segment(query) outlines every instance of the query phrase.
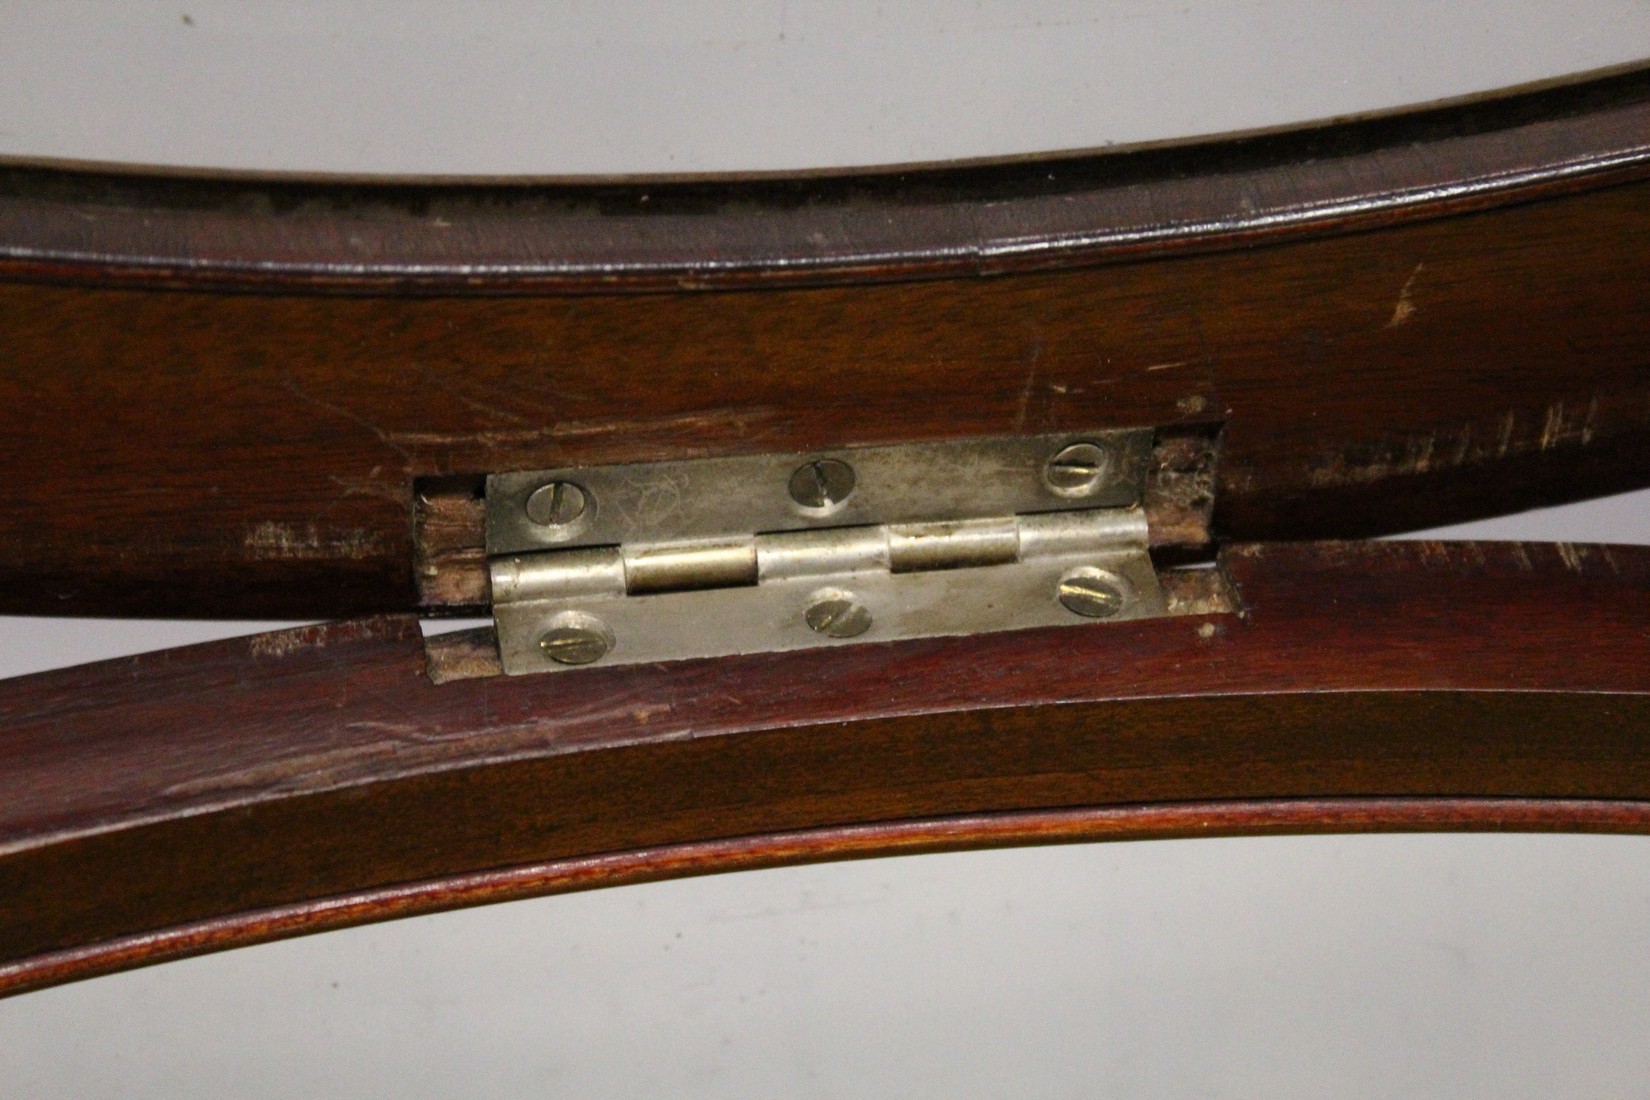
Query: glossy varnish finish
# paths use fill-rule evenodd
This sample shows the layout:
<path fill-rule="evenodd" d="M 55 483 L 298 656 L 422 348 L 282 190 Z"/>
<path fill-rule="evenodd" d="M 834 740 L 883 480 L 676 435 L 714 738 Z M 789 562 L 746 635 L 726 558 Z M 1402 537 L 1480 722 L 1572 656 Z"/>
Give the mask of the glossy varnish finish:
<path fill-rule="evenodd" d="M 528 468 L 1119 426 L 1224 425 L 1215 533 L 1241 539 L 1351 536 L 1447 521 L 1650 483 L 1650 78 L 1640 72 L 1566 89 L 1308 132 L 1128 154 L 830 179 L 489 187 L 193 181 L 12 168 L 0 193 L 0 456 L 16 476 L 0 516 L 0 611 L 327 616 L 413 609 L 420 602 L 413 512 L 418 479 Z M 423 600 L 464 603 L 463 588 L 425 584 Z"/>
<path fill-rule="evenodd" d="M 0 163 L 0 263 L 15 277 L 105 284 L 231 287 L 310 292 L 415 291 L 458 293 L 641 291 L 841 283 L 1010 273 L 1249 244 L 1321 228 L 1342 231 L 1480 209 L 1643 177 L 1650 146 L 1650 68 L 1642 67 L 1330 124 L 1137 149 L 794 176 L 482 181 L 339 180 L 54 169 Z"/>
<path fill-rule="evenodd" d="M 1223 558 L 1243 613 L 532 677 L 428 683 L 416 627 L 404 618 L 308 629 L 23 678 L 0 686 L 0 771 L 12 796 L 0 808 L 0 982 L 15 990 L 183 952 L 435 907 L 636 878 L 791 860 L 982 843 L 1278 829 L 1442 827 L 1650 829 L 1650 550 L 1616 547 L 1388 543 L 1234 547 Z"/>

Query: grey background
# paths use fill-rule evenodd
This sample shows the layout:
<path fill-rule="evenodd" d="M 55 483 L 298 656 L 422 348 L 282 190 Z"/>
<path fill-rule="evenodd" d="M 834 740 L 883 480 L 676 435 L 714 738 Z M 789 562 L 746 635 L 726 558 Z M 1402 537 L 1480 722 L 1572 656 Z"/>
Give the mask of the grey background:
<path fill-rule="evenodd" d="M 0 1096 L 1183 1096 L 1650 1096 L 1650 847 L 1637 838 L 1394 835 L 1166 842 L 931 856 L 750 873 L 518 903 L 270 945 L 75 985 L 0 1002 Z M 740 170 L 915 161 L 1106 145 L 1272 125 L 1441 97 L 1650 57 L 1650 7 L 1633 2 L 1060 4 L 703 3 L 0 3 L 0 154 L 292 170 L 456 174 Z M 145 623 L 0 620 L 0 673 L 8 675 L 249 631 L 264 624 Z M 1650 543 L 1650 494 L 1642 493 L 1453 529 L 1448 536 Z"/>

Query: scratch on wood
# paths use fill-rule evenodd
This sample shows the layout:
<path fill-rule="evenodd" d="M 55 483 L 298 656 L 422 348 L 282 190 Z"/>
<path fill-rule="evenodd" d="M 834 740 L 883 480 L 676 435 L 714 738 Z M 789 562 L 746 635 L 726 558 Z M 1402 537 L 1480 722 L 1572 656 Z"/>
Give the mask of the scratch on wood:
<path fill-rule="evenodd" d="M 379 465 L 372 468 L 366 476 L 358 477 L 347 475 L 329 475 L 329 479 L 339 490 L 342 497 L 364 496 L 388 500 L 397 504 L 404 504 L 410 495 L 385 482 L 379 478 L 383 467 Z"/>
<path fill-rule="evenodd" d="M 1423 565 L 1432 568 L 1448 568 L 1454 564 L 1454 556 L 1451 544 L 1433 541 L 1425 541 L 1416 544 Z"/>
<path fill-rule="evenodd" d="M 379 555 L 384 549 L 382 538 L 365 531 L 353 530 L 322 534 L 312 523 L 301 528 L 295 525 L 266 521 L 246 533 L 242 544 L 254 559 L 284 561 L 349 559 L 365 560 Z"/>
<path fill-rule="evenodd" d="M 1179 368 L 1190 364 L 1193 360 L 1183 360 L 1150 365 L 1145 368 L 1146 372 L 1154 372 Z"/>
<path fill-rule="evenodd" d="M 375 423 L 348 409 L 317 397 L 307 391 L 294 381 L 288 380 L 281 386 L 298 398 L 328 412 L 348 420 L 364 428 L 386 446 L 410 463 L 412 457 L 398 445 L 393 436 Z"/>
<path fill-rule="evenodd" d="M 1503 417 L 1498 445 L 1496 451 L 1496 458 L 1504 458 L 1507 454 L 1516 425 L 1516 414 L 1515 410 L 1509 410 Z"/>
<path fill-rule="evenodd" d="M 321 790 L 334 786 L 355 775 L 367 774 L 374 763 L 399 757 L 402 746 L 393 739 L 370 743 L 349 745 L 268 761 L 192 778 L 169 785 L 161 791 L 166 798 L 199 797 L 241 790 L 288 791 Z"/>
<path fill-rule="evenodd" d="M 1383 445 L 1377 453 L 1360 457 L 1362 461 L 1356 461 L 1340 451 L 1333 453 L 1313 467 L 1308 473 L 1308 482 L 1317 487 L 1376 482 L 1390 477 L 1423 474 L 1437 466 L 1460 465 L 1468 459 L 1468 449 L 1455 440 L 1449 440 L 1440 456 L 1439 431 L 1405 437 L 1402 441 Z"/>
<path fill-rule="evenodd" d="M 1014 425 L 1014 431 L 1018 433 L 1023 431 L 1026 425 L 1029 413 L 1031 399 L 1035 388 L 1037 371 L 1037 358 L 1034 354 L 1025 381 L 1020 394 Z"/>
<path fill-rule="evenodd" d="M 1451 461 L 1451 465 L 1460 466 L 1465 464 L 1469 455 L 1473 438 L 1473 426 L 1469 422 L 1464 428 L 1457 442 L 1456 451 Z"/>
<path fill-rule="evenodd" d="M 382 628 L 371 620 L 320 624 L 293 628 L 250 636 L 247 640 L 249 652 L 254 659 L 284 657 L 301 650 L 341 644 L 381 636 Z"/>
<path fill-rule="evenodd" d="M 1549 450 L 1562 435 L 1564 415 L 1564 406 L 1562 401 L 1549 406 L 1546 410 L 1543 429 L 1538 446 L 1541 451 Z"/>
<path fill-rule="evenodd" d="M 1581 573 L 1586 552 L 1585 547 L 1578 547 L 1573 544 L 1565 542 L 1559 542 L 1554 544 L 1558 554 L 1569 571 L 1577 574 Z"/>
<path fill-rule="evenodd" d="M 1410 321 L 1417 311 L 1413 296 L 1413 291 L 1417 278 L 1424 268 L 1424 263 L 1417 263 L 1410 275 L 1401 288 L 1390 319 L 1384 327 L 1388 329 L 1396 328 Z"/>
<path fill-rule="evenodd" d="M 1564 401 L 1555 402 L 1546 409 L 1542 434 L 1539 441 L 1539 449 L 1545 451 L 1558 446 L 1578 443 L 1585 445 L 1591 441 L 1595 433 L 1595 425 L 1598 414 L 1598 394 L 1590 396 L 1586 412 L 1579 424 L 1574 422 L 1569 408 Z"/>
<path fill-rule="evenodd" d="M 1419 473 L 1424 472 L 1431 468 L 1433 455 L 1436 445 L 1436 438 L 1434 434 L 1428 433 L 1416 444 L 1416 440 L 1411 440 L 1413 448 L 1409 456 L 1408 465 L 1413 472 Z"/>
<path fill-rule="evenodd" d="M 1528 554 L 1526 546 L 1523 542 L 1512 542 L 1510 546 L 1512 555 L 1518 563 L 1520 569 L 1525 572 L 1534 572 L 1534 566 Z"/>
<path fill-rule="evenodd" d="M 356 720 L 346 724 L 345 729 L 352 731 L 361 730 L 391 734 L 400 737 L 415 736 L 421 732 L 421 728 L 412 722 L 399 722 L 376 720 Z"/>
<path fill-rule="evenodd" d="M 728 427 L 748 435 L 752 424 L 775 419 L 773 409 L 763 406 L 722 409 L 646 420 L 563 421 L 547 427 L 491 430 L 390 432 L 385 434 L 386 441 L 404 445 L 476 445 L 487 447 L 537 443 L 575 437 L 634 434 L 641 432 L 656 434 Z"/>
<path fill-rule="evenodd" d="M 1586 399 L 1585 412 L 1578 399 L 1553 401 L 1542 411 L 1540 432 L 1535 432 L 1532 417 L 1510 409 L 1495 420 L 1497 431 L 1486 431 L 1482 422 L 1448 426 L 1406 436 L 1369 439 L 1317 456 L 1307 473 L 1309 483 L 1317 487 L 1374 483 L 1394 477 L 1418 475 L 1569 447 L 1586 446 L 1611 433 L 1617 421 L 1613 416 L 1610 392 L 1595 392 Z"/>
<path fill-rule="evenodd" d="M 423 365 L 420 370 L 420 377 L 425 384 L 444 393 L 474 410 L 497 420 L 519 424 L 530 424 L 529 419 L 520 415 L 479 400 L 460 390 L 429 365 Z"/>

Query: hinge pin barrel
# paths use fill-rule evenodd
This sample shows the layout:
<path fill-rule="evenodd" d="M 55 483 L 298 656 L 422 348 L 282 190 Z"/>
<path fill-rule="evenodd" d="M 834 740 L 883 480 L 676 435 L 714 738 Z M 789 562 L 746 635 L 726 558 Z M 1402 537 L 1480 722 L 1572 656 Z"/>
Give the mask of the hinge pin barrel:
<path fill-rule="evenodd" d="M 826 577 L 879 569 L 897 574 L 1010 564 L 1145 537 L 1144 517 L 1137 508 L 1078 511 L 921 524 L 900 524 L 785 532 L 711 542 L 577 549 L 510 555 L 491 562 L 495 602 L 625 593 L 631 595 L 736 587 L 813 576 Z"/>
<path fill-rule="evenodd" d="M 757 583 L 759 539 L 745 538 L 705 543 L 677 544 L 624 548 L 622 552 L 626 591 L 633 595 L 657 592 L 745 586 Z"/>

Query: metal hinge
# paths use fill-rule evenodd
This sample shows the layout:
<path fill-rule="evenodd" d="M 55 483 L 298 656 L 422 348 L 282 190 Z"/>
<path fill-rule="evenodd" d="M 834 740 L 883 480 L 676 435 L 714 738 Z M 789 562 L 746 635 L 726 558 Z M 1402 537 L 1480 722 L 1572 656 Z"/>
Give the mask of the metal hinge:
<path fill-rule="evenodd" d="M 486 480 L 486 545 L 501 659 L 506 674 L 558 671 L 582 666 L 647 662 L 1152 617 L 1167 611 L 1147 550 L 1147 527 L 1141 501 L 1154 433 L 1143 429 L 859 448 L 802 455 L 767 455 L 497 474 Z"/>

